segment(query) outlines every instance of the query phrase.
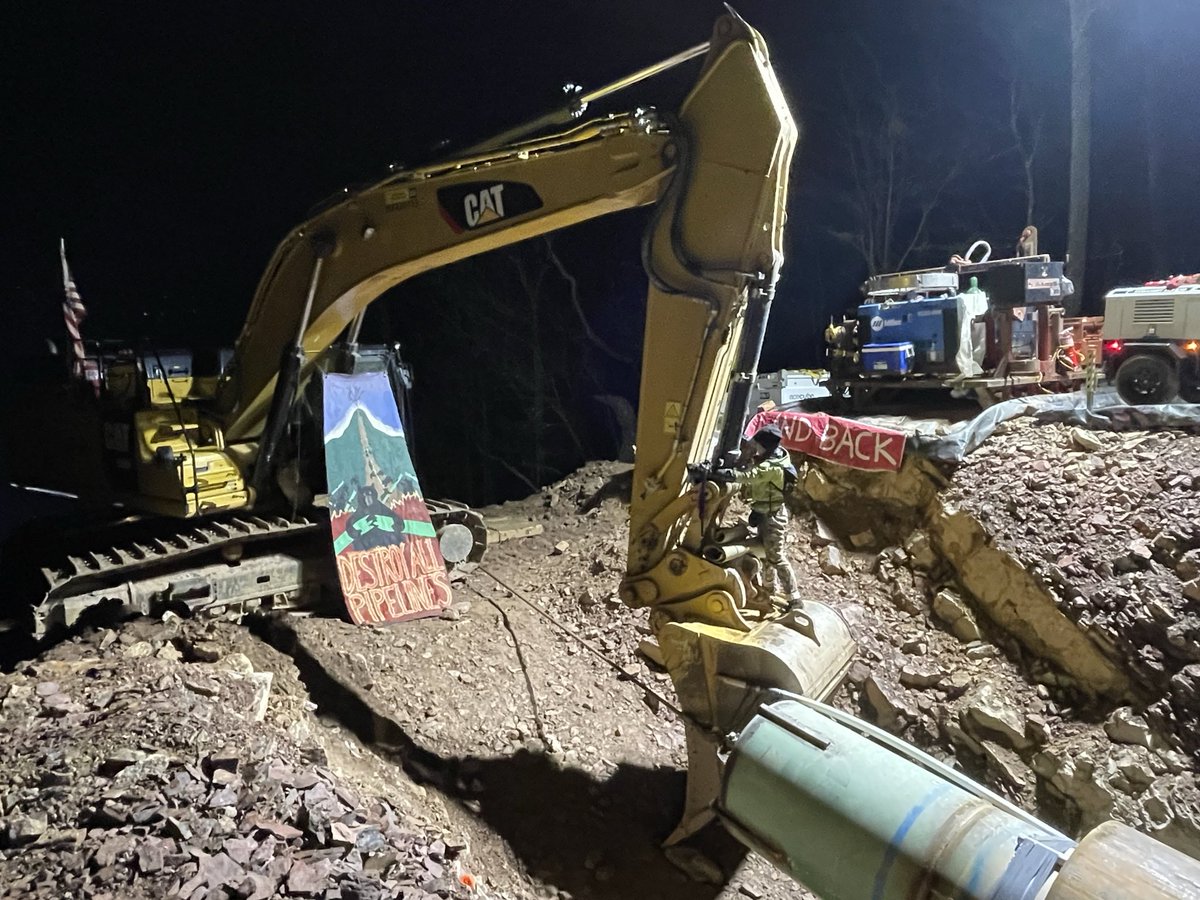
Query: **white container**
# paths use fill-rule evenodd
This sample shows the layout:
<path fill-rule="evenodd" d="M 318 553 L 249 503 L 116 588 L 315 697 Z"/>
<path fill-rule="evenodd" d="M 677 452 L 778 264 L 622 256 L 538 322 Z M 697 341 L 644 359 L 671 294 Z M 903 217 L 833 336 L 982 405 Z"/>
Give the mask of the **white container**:
<path fill-rule="evenodd" d="M 784 370 L 778 372 L 761 374 L 757 377 L 751 396 L 751 408 L 770 400 L 778 408 L 793 406 L 804 400 L 831 396 L 829 391 L 820 385 L 821 381 L 828 378 L 828 372 L 816 370 Z"/>

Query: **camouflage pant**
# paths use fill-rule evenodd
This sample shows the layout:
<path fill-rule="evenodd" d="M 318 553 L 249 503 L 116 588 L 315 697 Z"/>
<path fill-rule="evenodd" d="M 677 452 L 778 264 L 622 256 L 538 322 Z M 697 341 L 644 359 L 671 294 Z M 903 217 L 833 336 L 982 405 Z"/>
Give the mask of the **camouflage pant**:
<path fill-rule="evenodd" d="M 759 530 L 765 550 L 766 562 L 763 579 L 763 585 L 766 592 L 771 595 L 775 594 L 778 584 L 789 598 L 798 593 L 795 573 L 785 553 L 784 539 L 790 517 L 786 506 L 781 505 L 774 513 L 764 514 L 764 518 Z"/>

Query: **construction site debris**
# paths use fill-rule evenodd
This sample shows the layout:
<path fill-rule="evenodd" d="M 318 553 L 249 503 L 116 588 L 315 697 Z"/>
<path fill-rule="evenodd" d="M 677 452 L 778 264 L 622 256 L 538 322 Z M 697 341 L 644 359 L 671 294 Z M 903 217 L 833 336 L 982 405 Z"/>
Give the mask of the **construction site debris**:
<path fill-rule="evenodd" d="M 596 463 L 508 511 L 537 518 L 545 533 L 494 547 L 488 566 L 638 680 L 622 680 L 574 640 L 549 626 L 479 571 L 465 574 L 454 589 L 460 601 L 473 597 L 470 615 L 381 630 L 313 617 L 290 622 L 305 656 L 344 692 L 322 700 L 322 726 L 309 726 L 308 698 L 289 663 L 264 665 L 263 646 L 238 629 L 207 634 L 192 623 L 130 624 L 61 648 L 0 683 L 0 748 L 29 741 L 0 796 L 32 798 L 5 807 L 0 877 L 35 878 L 35 859 L 46 871 L 86 873 L 95 889 L 135 896 L 168 887 L 165 874 L 189 861 L 204 890 L 255 896 L 313 885 L 366 898 L 411 863 L 410 896 L 423 897 L 429 879 L 456 877 L 433 835 L 460 833 L 493 898 L 657 896 L 679 900 L 698 891 L 656 848 L 674 823 L 668 803 L 683 789 L 684 737 L 676 721 L 640 683 L 670 695 L 670 680 L 654 663 L 645 619 L 613 600 L 624 564 L 626 515 L 619 490 L 606 487 L 616 470 Z M 1158 703 L 1200 706 L 1200 663 L 1186 655 L 1187 632 L 1170 632 L 1193 613 L 1186 585 L 1200 577 L 1200 547 L 1181 524 L 1196 518 L 1188 435 L 1100 434 L 1103 450 L 1082 450 L 1068 427 L 1017 422 L 956 473 L 919 470 L 848 480 L 814 469 L 804 476 L 826 527 L 798 507 L 787 542 L 805 595 L 832 602 L 849 621 L 861 651 L 834 703 L 892 731 L 1074 833 L 1114 816 L 1190 853 L 1200 853 L 1200 790 L 1185 738 L 1155 713 Z M 346 734 L 350 728 L 380 748 L 416 747 L 432 768 L 417 786 L 390 762 L 391 777 L 411 803 L 388 800 L 398 824 L 414 840 L 412 856 L 400 855 L 384 829 L 338 815 L 387 792 L 348 781 L 316 736 Z M 1086 680 L 1105 668 L 1065 667 L 1077 648 L 1067 641 L 1039 654 L 1013 623 L 1022 616 L 1046 634 L 1046 609 L 1107 665 L 1129 671 L 1112 647 L 1097 642 L 1099 616 L 1139 608 L 1136 632 L 1163 667 L 1157 681 L 1135 676 L 1135 692 L 1105 695 Z M 789 899 L 797 889 L 760 859 L 746 859 L 715 852 L 721 879 L 705 897 Z M 82 796 L 76 825 L 61 826 L 53 792 Z M 61 664 L 91 657 L 123 674 L 91 678 Z M 38 731 L 16 739 L 8 733 L 9 710 L 28 710 Z M 249 675 L 271 673 L 266 716 L 254 722 L 257 686 Z M 979 597 L 992 581 L 1012 608 L 1007 620 Z M 77 860 L 54 848 L 70 828 L 89 849 Z M 1130 594 L 1119 611 L 1095 604 L 1111 586 Z M 155 838 L 132 852 L 106 839 L 133 834 Z M 420 809 L 444 802 L 450 821 L 421 821 Z M 832 546 L 845 573 L 831 578 L 820 566 Z M 127 785 L 128 795 L 106 797 L 87 782 Z M 969 614 L 980 632 L 963 638 L 952 628 Z M 851 536 L 870 532 L 874 546 L 856 550 Z M 1119 573 L 1115 561 L 1126 556 L 1145 562 Z M 100 730 L 105 714 L 120 726 L 120 736 Z M 252 819 L 241 805 L 243 795 L 261 807 Z M 267 754 L 252 736 L 270 733 Z M 1076 613 L 1058 608 L 1084 599 Z M 1104 559 L 1112 572 L 1087 567 Z M 1185 643 L 1171 651 L 1169 632 Z"/>
<path fill-rule="evenodd" d="M 6 897 L 220 897 L 467 896 L 451 877 L 430 871 L 436 843 L 388 801 L 362 794 L 328 769 L 321 745 L 311 740 L 301 687 L 278 653 L 268 661 L 276 670 L 258 671 L 239 645 L 264 658 L 268 651 L 242 630 L 219 624 L 137 622 L 57 647 L 46 656 L 0 678 L 3 713 L 0 746 L 6 764 L 0 776 L 0 878 Z M 270 692 L 277 673 L 288 683 L 282 691 Z M 456 856 L 440 842 L 445 860 Z"/>
<path fill-rule="evenodd" d="M 1200 614 L 1193 585 L 1200 546 L 1200 502 L 1196 490 L 1200 437 L 1172 431 L 1105 435 L 1100 450 L 1078 450 L 1078 429 L 1052 424 L 1015 429 L 998 437 L 974 454 L 956 477 L 953 499 L 988 529 L 999 546 L 1035 575 L 1059 609 L 1111 659 L 1119 662 L 1137 682 L 1138 691 L 1156 698 L 1141 710 L 1151 727 L 1171 735 L 1189 752 L 1200 752 L 1200 739 L 1191 725 L 1200 709 L 1192 667 L 1200 661 Z M 1046 463 L 1047 471 L 1037 472 L 1037 463 Z"/>

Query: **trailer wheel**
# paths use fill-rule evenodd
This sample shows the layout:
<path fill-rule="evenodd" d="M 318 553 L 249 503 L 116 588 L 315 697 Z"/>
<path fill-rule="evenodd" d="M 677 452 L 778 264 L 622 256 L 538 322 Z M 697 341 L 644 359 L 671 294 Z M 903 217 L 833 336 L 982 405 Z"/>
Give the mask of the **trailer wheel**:
<path fill-rule="evenodd" d="M 1158 354 L 1137 354 L 1123 361 L 1117 371 L 1115 381 L 1117 391 L 1123 401 L 1131 405 L 1154 405 L 1166 403 L 1175 398 L 1179 391 L 1180 384 L 1178 372 L 1171 362 Z"/>
<path fill-rule="evenodd" d="M 1200 404 L 1200 377 L 1193 373 L 1182 373 L 1180 380 L 1180 397 L 1185 403 L 1192 404 Z"/>

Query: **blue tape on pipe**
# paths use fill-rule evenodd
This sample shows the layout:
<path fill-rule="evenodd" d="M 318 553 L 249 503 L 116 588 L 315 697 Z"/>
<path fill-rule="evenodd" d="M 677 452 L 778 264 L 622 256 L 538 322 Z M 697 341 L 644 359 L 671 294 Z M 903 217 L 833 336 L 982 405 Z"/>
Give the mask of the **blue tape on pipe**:
<path fill-rule="evenodd" d="M 949 789 L 950 785 L 943 783 L 935 786 L 915 805 L 911 808 L 892 836 L 875 878 L 871 900 L 882 900 L 887 880 L 898 856 L 905 838 L 919 817 L 938 796 Z"/>
<path fill-rule="evenodd" d="M 1054 871 L 1059 859 L 1059 853 L 1043 844 L 1022 836 L 1018 841 L 1013 858 L 1003 874 L 992 896 L 996 900 L 1032 900 L 1039 892 Z"/>

